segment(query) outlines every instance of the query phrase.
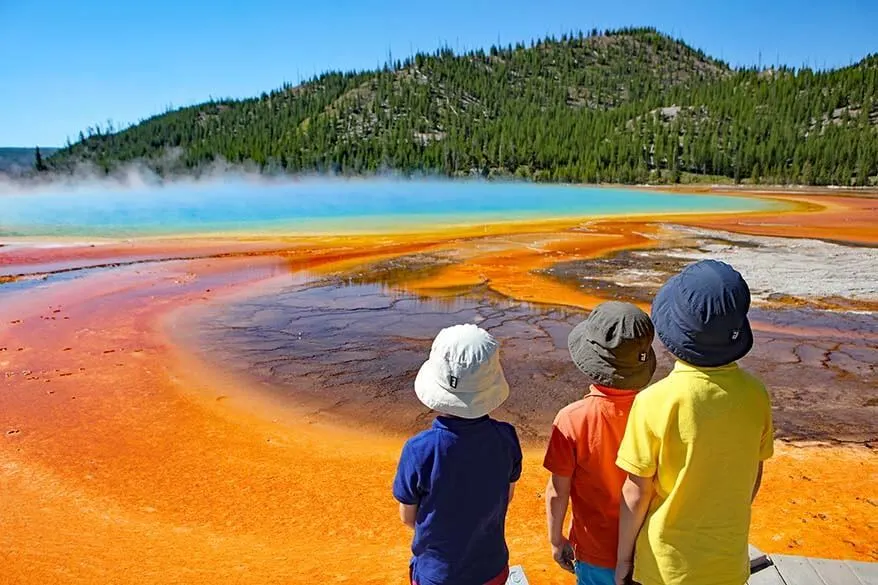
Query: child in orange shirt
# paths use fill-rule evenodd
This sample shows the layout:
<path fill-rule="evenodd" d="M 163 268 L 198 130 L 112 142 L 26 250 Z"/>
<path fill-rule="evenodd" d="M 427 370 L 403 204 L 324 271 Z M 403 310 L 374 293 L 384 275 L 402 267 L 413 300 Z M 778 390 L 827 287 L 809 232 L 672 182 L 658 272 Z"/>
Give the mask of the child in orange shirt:
<path fill-rule="evenodd" d="M 594 382 L 586 396 L 562 409 L 555 419 L 543 466 L 552 473 L 546 489 L 546 507 L 550 542 L 554 559 L 564 569 L 576 575 L 578 585 L 613 585 L 618 539 L 618 526 L 621 491 L 626 475 L 616 464 L 617 452 L 625 430 L 629 412 L 637 392 L 647 386 L 656 368 L 656 359 L 652 346 L 654 327 L 648 315 L 632 304 L 612 301 L 601 304 L 569 334 L 568 343 L 571 356 L 576 366 Z M 572 502 L 572 519 L 569 540 L 563 536 L 563 524 L 569 502 Z"/>

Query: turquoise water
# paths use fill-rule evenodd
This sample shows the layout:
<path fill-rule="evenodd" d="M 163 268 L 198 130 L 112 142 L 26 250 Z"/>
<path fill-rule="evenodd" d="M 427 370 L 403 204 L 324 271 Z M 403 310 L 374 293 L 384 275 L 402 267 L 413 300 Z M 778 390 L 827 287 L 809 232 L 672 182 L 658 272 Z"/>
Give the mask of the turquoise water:
<path fill-rule="evenodd" d="M 760 200 L 721 196 L 675 194 L 612 188 L 587 188 L 578 186 L 456 181 L 326 180 L 275 182 L 236 181 L 194 183 L 115 190 L 96 187 L 0 195 L 0 236 L 147 236 L 220 232 L 263 233 L 357 233 L 513 221 L 602 215 L 679 212 L 742 211 L 766 209 L 774 204 Z"/>

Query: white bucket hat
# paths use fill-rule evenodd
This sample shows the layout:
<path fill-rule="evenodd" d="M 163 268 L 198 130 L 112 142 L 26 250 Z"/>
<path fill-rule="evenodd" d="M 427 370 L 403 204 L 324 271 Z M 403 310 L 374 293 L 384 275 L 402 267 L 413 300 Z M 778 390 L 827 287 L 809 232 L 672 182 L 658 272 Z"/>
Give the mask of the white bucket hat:
<path fill-rule="evenodd" d="M 434 340 L 429 358 L 421 367 L 414 384 L 416 395 L 425 406 L 440 413 L 471 419 L 482 417 L 497 408 L 508 398 L 509 388 L 499 361 L 499 343 L 486 331 L 473 324 L 464 324 L 443 329 Z"/>

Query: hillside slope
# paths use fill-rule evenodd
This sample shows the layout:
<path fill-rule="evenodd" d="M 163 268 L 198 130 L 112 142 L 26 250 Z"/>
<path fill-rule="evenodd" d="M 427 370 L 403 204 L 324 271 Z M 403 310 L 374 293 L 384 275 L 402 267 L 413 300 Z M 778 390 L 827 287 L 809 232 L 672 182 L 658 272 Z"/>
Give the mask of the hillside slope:
<path fill-rule="evenodd" d="M 0 173 L 5 173 L 15 175 L 25 173 L 32 170 L 35 165 L 35 148 L 19 147 L 0 147 Z M 57 148 L 44 147 L 40 147 L 42 156 L 47 157 L 58 150 Z"/>
<path fill-rule="evenodd" d="M 85 160 L 108 170 L 126 161 L 143 160 L 162 173 L 192 172 L 217 159 L 238 163 L 250 162 L 270 171 L 368 173 L 389 169 L 457 175 L 513 175 L 540 180 L 615 182 L 675 181 L 695 176 L 741 180 L 827 184 L 866 184 L 878 169 L 878 61 L 873 56 L 842 70 L 818 73 L 808 70 L 738 71 L 652 29 L 627 29 L 601 34 L 578 35 L 458 55 L 446 49 L 413 57 L 372 72 L 325 74 L 296 88 L 291 86 L 248 100 L 211 102 L 162 114 L 124 131 L 108 134 L 98 129 L 52 157 L 49 164 L 60 170 Z"/>

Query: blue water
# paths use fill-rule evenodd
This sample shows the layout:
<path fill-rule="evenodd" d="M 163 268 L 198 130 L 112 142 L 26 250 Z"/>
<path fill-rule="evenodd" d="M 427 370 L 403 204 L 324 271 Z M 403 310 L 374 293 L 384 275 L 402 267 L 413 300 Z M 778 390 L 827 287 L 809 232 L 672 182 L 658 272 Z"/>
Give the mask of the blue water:
<path fill-rule="evenodd" d="M 688 195 L 610 188 L 588 188 L 579 186 L 457 181 L 349 180 L 306 180 L 263 183 L 238 179 L 233 181 L 178 184 L 117 190 L 95 187 L 0 195 L 0 236 L 143 236 L 221 232 L 262 233 L 357 233 L 511 221 L 594 216 L 598 215 L 673 212 L 742 211 L 768 209 L 774 204 L 756 199 L 708 195 Z"/>

